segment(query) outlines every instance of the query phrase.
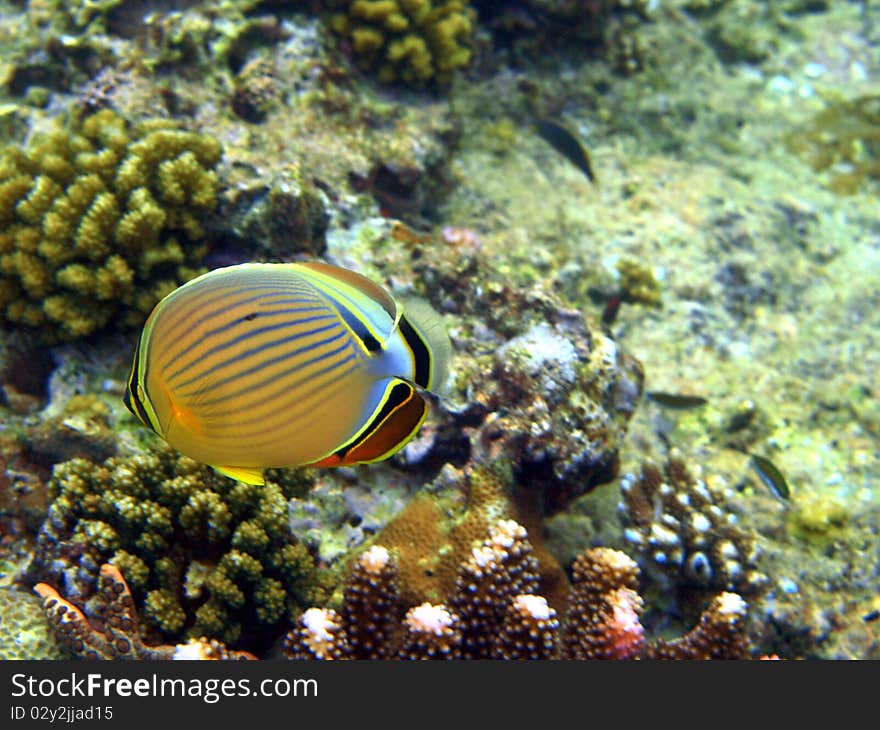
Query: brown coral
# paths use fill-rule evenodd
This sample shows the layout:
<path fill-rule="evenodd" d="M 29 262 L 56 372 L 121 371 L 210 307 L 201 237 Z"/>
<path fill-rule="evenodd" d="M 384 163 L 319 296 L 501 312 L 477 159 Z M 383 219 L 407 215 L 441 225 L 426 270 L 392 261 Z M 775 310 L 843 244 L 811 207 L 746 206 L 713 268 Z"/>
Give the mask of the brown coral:
<path fill-rule="evenodd" d="M 736 515 L 723 508 L 725 497 L 722 489 L 701 478 L 700 474 L 693 475 L 681 459 L 672 457 L 662 469 L 650 462 L 643 464 L 640 475 L 627 475 L 621 482 L 620 514 L 626 525 L 625 538 L 636 550 L 652 574 L 671 584 L 752 593 L 765 586 L 768 578 L 756 567 L 760 552 L 754 535 L 738 525 Z"/>
<path fill-rule="evenodd" d="M 116 566 L 106 564 L 101 566 L 98 594 L 88 614 L 59 594 L 57 590 L 44 583 L 37 584 L 34 589 L 42 601 L 44 610 L 60 642 L 79 659 L 256 659 L 249 652 L 230 651 L 220 642 L 203 638 L 191 640 L 187 644 L 150 646 L 144 644 L 140 633 L 133 600 L 127 584 Z"/>
<path fill-rule="evenodd" d="M 561 621 L 543 597 L 531 592 L 538 580 L 533 554 L 524 529 L 512 520 L 502 520 L 493 525 L 489 537 L 472 550 L 470 557 L 461 567 L 456 587 L 445 604 L 423 603 L 407 610 L 401 622 L 402 605 L 394 590 L 396 563 L 386 549 L 374 547 L 361 556 L 350 578 L 341 615 L 330 609 L 312 608 L 305 612 L 285 639 L 284 654 L 291 659 L 307 658 L 344 659 L 368 656 L 419 659 L 491 658 L 498 659 L 594 658 L 617 659 L 650 658 L 747 658 L 749 654 L 745 623 L 746 603 L 738 594 L 724 593 L 714 599 L 693 631 L 674 641 L 648 642 L 639 620 L 643 602 L 635 590 L 638 570 L 633 560 L 616 550 L 596 548 L 585 551 L 574 564 L 570 603 Z M 345 604 L 354 597 L 359 607 L 355 611 Z"/>

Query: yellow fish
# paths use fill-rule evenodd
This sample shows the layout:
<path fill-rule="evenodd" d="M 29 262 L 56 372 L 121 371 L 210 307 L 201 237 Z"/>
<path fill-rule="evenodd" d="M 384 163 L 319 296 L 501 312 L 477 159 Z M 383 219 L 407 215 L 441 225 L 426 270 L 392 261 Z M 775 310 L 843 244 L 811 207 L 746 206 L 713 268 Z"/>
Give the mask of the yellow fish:
<path fill-rule="evenodd" d="M 184 454 L 238 480 L 252 484 L 264 484 L 262 469 L 305 465 L 334 466 L 381 461 L 399 451 L 418 430 L 429 409 L 423 391 L 439 392 L 445 380 L 449 341 L 436 315 L 426 306 L 408 305 L 408 312 L 381 287 L 360 274 L 328 264 L 313 262 L 289 264 L 245 264 L 214 270 L 188 282 L 160 301 L 148 318 L 136 348 L 124 403 L 139 420 Z"/>

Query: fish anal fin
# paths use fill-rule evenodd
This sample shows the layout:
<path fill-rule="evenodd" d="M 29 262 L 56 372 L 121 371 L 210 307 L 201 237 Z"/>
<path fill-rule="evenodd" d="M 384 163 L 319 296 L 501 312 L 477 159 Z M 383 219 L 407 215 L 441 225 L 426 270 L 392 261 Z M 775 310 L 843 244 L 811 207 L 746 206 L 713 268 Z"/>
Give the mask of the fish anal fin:
<path fill-rule="evenodd" d="M 381 461 L 390 457 L 399 451 L 415 434 L 426 417 L 428 410 L 428 404 L 418 391 L 409 383 L 397 378 L 392 378 L 388 382 L 382 399 L 366 425 L 353 440 L 342 448 L 313 464 L 320 467 L 341 466 Z"/>
<path fill-rule="evenodd" d="M 213 468 L 220 473 L 235 480 L 253 485 L 265 485 L 265 480 L 261 469 L 246 467 L 237 467 L 219 466 L 213 465 Z"/>

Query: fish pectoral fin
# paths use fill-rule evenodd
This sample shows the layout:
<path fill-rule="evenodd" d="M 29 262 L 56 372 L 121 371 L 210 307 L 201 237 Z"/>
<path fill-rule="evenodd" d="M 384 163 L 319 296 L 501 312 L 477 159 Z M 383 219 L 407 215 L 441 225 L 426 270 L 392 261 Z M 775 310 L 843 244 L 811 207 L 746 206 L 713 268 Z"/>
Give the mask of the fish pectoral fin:
<path fill-rule="evenodd" d="M 365 425 L 354 437 L 335 452 L 313 464 L 315 466 L 340 466 L 381 461 L 395 454 L 413 437 L 426 417 L 428 410 L 428 404 L 418 391 L 408 382 L 398 378 L 393 378 L 388 380 L 382 397 L 377 406 L 366 421 Z"/>
<path fill-rule="evenodd" d="M 254 468 L 219 466 L 213 465 L 213 468 L 220 473 L 235 480 L 252 485 L 264 485 L 265 481 L 262 470 Z"/>

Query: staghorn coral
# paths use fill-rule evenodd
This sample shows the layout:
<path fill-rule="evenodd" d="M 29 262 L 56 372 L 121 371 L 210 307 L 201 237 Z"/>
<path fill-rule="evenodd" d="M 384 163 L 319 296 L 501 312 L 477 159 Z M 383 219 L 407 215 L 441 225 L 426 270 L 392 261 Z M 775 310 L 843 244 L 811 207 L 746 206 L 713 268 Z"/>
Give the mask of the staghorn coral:
<path fill-rule="evenodd" d="M 144 644 L 139 628 L 133 599 L 127 584 L 116 566 L 106 564 L 101 566 L 97 593 L 84 612 L 77 606 L 61 597 L 55 588 L 40 582 L 33 588 L 41 600 L 44 613 L 60 643 L 78 659 L 183 659 L 224 660 L 257 658 L 247 652 L 229 650 L 220 642 L 202 637 L 182 644 L 150 646 Z"/>
<path fill-rule="evenodd" d="M 674 641 L 647 642 L 639 620 L 643 602 L 634 589 L 638 571 L 636 564 L 621 552 L 605 548 L 587 549 L 574 564 L 570 601 L 561 621 L 544 598 L 532 592 L 538 582 L 535 559 L 524 528 L 513 520 L 500 520 L 491 526 L 489 537 L 474 548 L 460 570 L 455 588 L 445 604 L 424 603 L 406 610 L 396 593 L 397 562 L 389 551 L 376 545 L 361 555 L 348 579 L 346 596 L 341 613 L 328 609 L 312 608 L 303 613 L 284 641 L 283 652 L 288 659 L 347 659 L 370 656 L 409 659 L 434 659 L 659 658 L 748 658 L 749 652 L 745 623 L 747 605 L 737 594 L 723 593 L 714 599 L 694 630 Z M 355 596 L 359 607 L 353 612 L 347 604 Z"/>
<path fill-rule="evenodd" d="M 26 149 L 7 147 L 0 155 L 0 306 L 4 322 L 38 329 L 49 340 L 81 338 L 109 325 L 139 325 L 156 301 L 184 281 L 195 276 L 205 251 L 202 221 L 216 206 L 218 183 L 214 169 L 223 153 L 219 142 L 209 137 L 178 129 L 165 120 L 149 120 L 133 126 L 108 109 L 74 120 L 71 129 L 35 136 Z"/>
<path fill-rule="evenodd" d="M 646 568 L 666 584 L 737 591 L 750 594 L 766 586 L 767 578 L 757 567 L 759 549 L 754 535 L 739 527 L 735 515 L 722 509 L 725 495 L 720 488 L 692 474 L 680 459 L 671 457 L 662 470 L 652 463 L 644 463 L 639 477 L 629 473 L 621 482 L 622 501 L 619 506 L 620 515 L 626 525 L 625 538 L 638 552 Z"/>
<path fill-rule="evenodd" d="M 108 460 L 99 465 L 79 458 L 55 466 L 49 486 L 51 505 L 38 537 L 35 557 L 26 577 L 55 586 L 73 602 L 86 603 L 96 591 L 99 566 L 109 561 L 126 575 L 147 629 L 169 641 L 205 636 L 226 643 L 261 647 L 304 606 L 325 597 L 326 575 L 318 572 L 307 550 L 288 536 L 286 500 L 303 488 L 303 477 L 296 476 L 260 487 L 235 482 L 168 450 Z"/>
<path fill-rule="evenodd" d="M 467 66 L 471 58 L 471 50 L 468 44 L 474 25 L 475 15 L 467 3 L 460 0 L 353 0 L 336 4 L 344 6 L 330 20 L 331 28 L 347 41 L 360 67 L 375 70 L 379 79 L 386 84 L 401 81 L 409 85 L 422 86 L 430 82 L 447 83 L 456 69 Z"/>

